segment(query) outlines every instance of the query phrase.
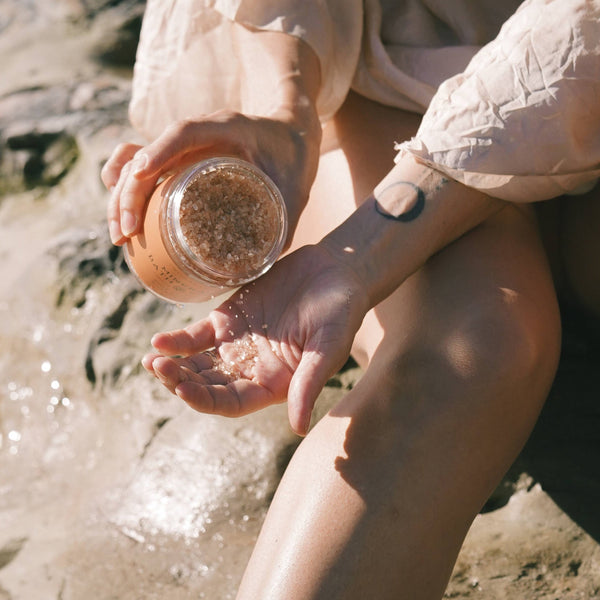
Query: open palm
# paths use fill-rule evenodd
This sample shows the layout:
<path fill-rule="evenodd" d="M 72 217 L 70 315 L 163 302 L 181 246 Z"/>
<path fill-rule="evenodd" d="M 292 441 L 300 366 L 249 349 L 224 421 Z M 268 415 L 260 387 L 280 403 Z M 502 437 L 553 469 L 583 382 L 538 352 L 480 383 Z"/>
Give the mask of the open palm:
<path fill-rule="evenodd" d="M 229 416 L 239 416 L 288 399 L 290 424 L 296 433 L 303 434 L 307 431 L 314 402 L 326 382 L 346 361 L 354 338 L 368 307 L 360 282 L 349 268 L 336 260 L 327 250 L 318 245 L 304 247 L 278 262 L 270 272 L 237 292 L 206 318 L 184 329 L 155 335 L 152 342 L 157 352 L 146 356 L 142 364 L 166 386 L 198 411 Z"/>

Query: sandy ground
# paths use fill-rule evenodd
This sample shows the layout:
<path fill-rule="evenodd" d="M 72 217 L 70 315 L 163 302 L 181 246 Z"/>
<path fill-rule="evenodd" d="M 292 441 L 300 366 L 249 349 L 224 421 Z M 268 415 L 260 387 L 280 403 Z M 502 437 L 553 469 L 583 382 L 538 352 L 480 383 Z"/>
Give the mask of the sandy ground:
<path fill-rule="evenodd" d="M 0 90 L 0 345 L 0 600 L 232 599 L 276 484 L 298 441 L 287 428 L 285 407 L 276 407 L 236 421 L 198 415 L 164 392 L 140 370 L 139 361 L 153 332 L 187 322 L 206 309 L 168 307 L 140 289 L 124 265 L 121 253 L 110 246 L 104 224 L 106 195 L 99 181 L 99 168 L 117 142 L 136 138 L 125 117 L 130 85 L 131 39 L 139 25 L 141 2 L 58 0 L 52 3 L 0 0 L 0 55 L 4 58 Z M 599 353 L 576 322 L 567 327 L 565 349 L 554 389 L 531 440 L 469 532 L 445 596 L 451 598 L 570 600 L 600 598 L 600 454 Z M 318 402 L 322 413 L 360 378 L 360 370 L 350 367 L 331 381 Z"/>

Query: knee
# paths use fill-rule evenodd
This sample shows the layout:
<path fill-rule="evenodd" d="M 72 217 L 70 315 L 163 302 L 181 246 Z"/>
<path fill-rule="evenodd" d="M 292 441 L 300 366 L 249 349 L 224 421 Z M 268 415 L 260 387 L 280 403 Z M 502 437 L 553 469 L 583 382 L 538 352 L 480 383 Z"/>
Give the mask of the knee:
<path fill-rule="evenodd" d="M 560 325 L 555 301 L 541 306 L 505 292 L 498 296 L 460 311 L 463 316 L 444 323 L 437 321 L 415 328 L 413 333 L 384 337 L 362 378 L 342 402 L 330 412 L 335 417 L 351 417 L 345 441 L 346 454 L 361 463 L 361 456 L 382 464 L 391 456 L 398 470 L 411 459 L 422 469 L 425 456 L 446 468 L 453 461 L 458 473 L 464 461 L 472 461 L 475 448 L 482 461 L 489 457 L 497 467 L 493 478 L 513 460 L 535 423 L 553 380 L 560 349 Z M 479 500 L 491 490 L 487 482 Z M 380 472 L 370 463 L 374 473 Z M 431 462 L 426 468 L 435 468 Z"/>
<path fill-rule="evenodd" d="M 519 383 L 552 381 L 560 350 L 560 322 L 557 305 L 553 299 L 544 306 L 535 305 L 527 299 L 509 291 L 504 291 L 489 303 L 476 306 L 442 339 L 438 352 L 457 376 L 479 383 L 507 382 Z"/>
<path fill-rule="evenodd" d="M 560 321 L 557 305 L 553 299 L 540 306 L 510 291 L 502 291 L 498 296 L 465 309 L 462 317 L 451 322 L 446 322 L 422 332 L 416 331 L 408 341 L 403 340 L 396 344 L 396 350 L 385 354 L 390 363 L 385 371 L 389 386 L 397 393 L 407 389 L 407 382 L 417 393 L 434 388 L 438 395 L 447 396 L 453 389 L 465 391 L 469 389 L 505 391 L 520 385 L 525 389 L 536 389 L 545 395 L 553 379 L 560 351 Z M 383 341 L 391 347 L 395 344 Z"/>

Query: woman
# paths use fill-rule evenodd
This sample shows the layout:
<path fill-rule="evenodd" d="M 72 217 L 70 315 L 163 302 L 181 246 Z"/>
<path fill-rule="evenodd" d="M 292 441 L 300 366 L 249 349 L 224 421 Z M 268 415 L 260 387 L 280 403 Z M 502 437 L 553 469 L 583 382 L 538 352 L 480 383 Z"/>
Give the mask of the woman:
<path fill-rule="evenodd" d="M 182 330 L 157 334 L 143 364 L 161 383 L 199 411 L 236 416 L 288 399 L 291 428 L 305 437 L 280 483 L 240 588 L 238 599 L 440 599 L 469 525 L 527 439 L 553 380 L 559 354 L 560 327 L 555 284 L 532 202 L 553 199 L 565 207 L 560 227 L 571 227 L 571 237 L 554 250 L 568 268 L 593 249 L 575 232 L 599 206 L 594 190 L 577 202 L 557 198 L 564 192 L 592 187 L 600 172 L 600 2 L 536 0 L 498 4 L 481 0 L 433 1 L 217 2 L 210 8 L 189 3 L 149 2 L 142 32 L 131 108 L 132 122 L 152 140 L 147 146 L 121 144 L 102 170 L 103 181 L 112 192 L 108 212 L 111 239 L 118 245 L 138 231 L 144 204 L 159 175 L 208 155 L 237 154 L 264 169 L 282 189 L 290 218 L 289 252 L 266 275 L 237 293 L 206 318 Z M 311 409 L 326 380 L 343 365 L 351 352 L 365 373 L 349 394 L 309 431 Z M 235 359 L 235 340 L 261 330 L 254 338 L 258 362 L 233 383 L 219 378 L 206 351 L 213 348 L 225 359 Z M 596 273 L 567 268 L 570 289 L 591 310 L 597 306 Z"/>

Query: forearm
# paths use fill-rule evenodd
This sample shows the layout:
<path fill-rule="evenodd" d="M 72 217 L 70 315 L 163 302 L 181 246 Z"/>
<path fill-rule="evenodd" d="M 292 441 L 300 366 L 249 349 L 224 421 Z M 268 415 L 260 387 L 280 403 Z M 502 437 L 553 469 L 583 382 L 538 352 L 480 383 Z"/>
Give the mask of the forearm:
<path fill-rule="evenodd" d="M 286 116 L 296 124 L 315 133 L 316 128 L 320 132 L 316 103 L 320 88 L 320 65 L 317 56 L 307 44 L 297 37 L 283 33 L 267 31 L 255 31 L 239 25 L 234 30 L 235 51 L 241 67 L 242 104 L 244 113 L 259 116 Z"/>
<path fill-rule="evenodd" d="M 452 180 L 445 178 L 438 172 L 418 162 L 410 156 L 405 156 L 394 167 L 376 188 L 373 194 L 343 223 L 320 242 L 354 270 L 367 291 L 370 307 L 374 306 L 386 297 L 437 252 L 499 210 L 504 203 Z"/>

